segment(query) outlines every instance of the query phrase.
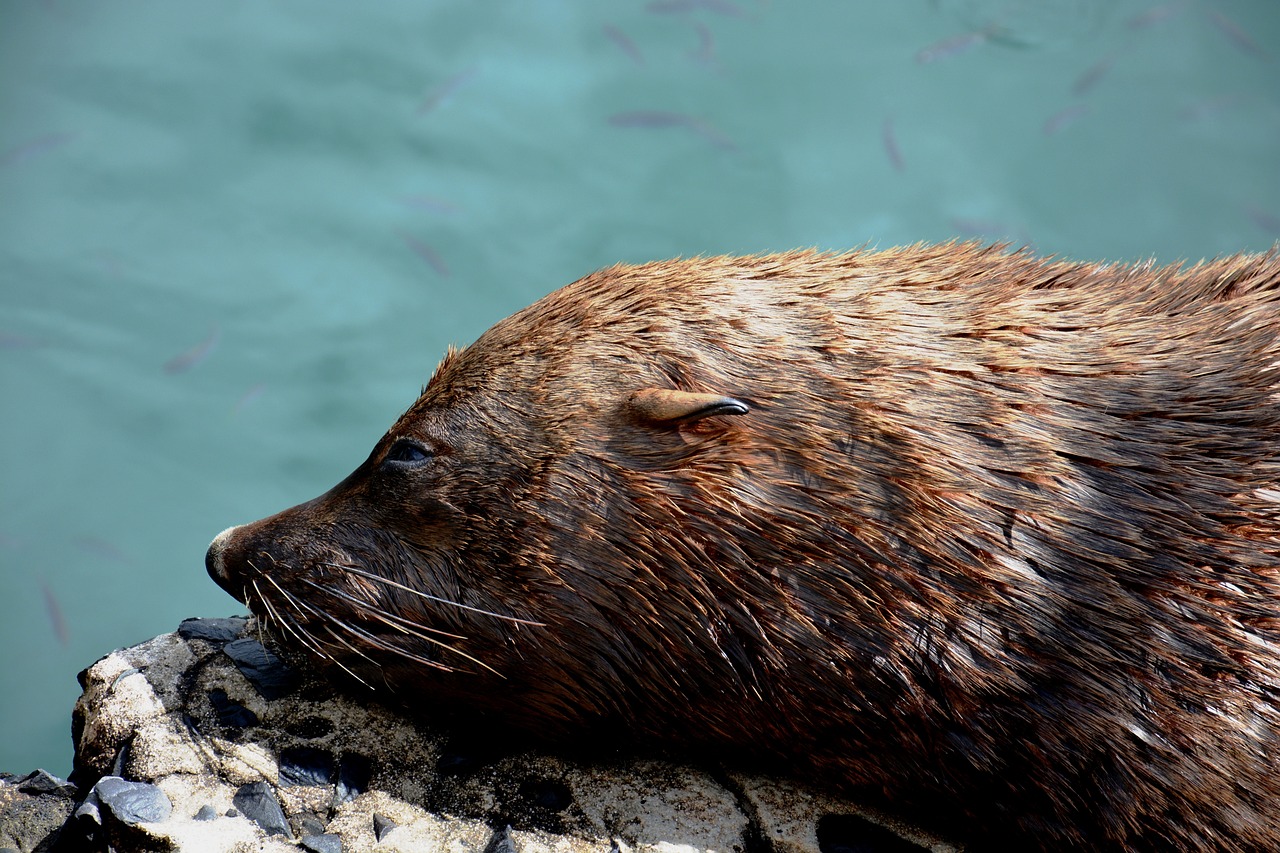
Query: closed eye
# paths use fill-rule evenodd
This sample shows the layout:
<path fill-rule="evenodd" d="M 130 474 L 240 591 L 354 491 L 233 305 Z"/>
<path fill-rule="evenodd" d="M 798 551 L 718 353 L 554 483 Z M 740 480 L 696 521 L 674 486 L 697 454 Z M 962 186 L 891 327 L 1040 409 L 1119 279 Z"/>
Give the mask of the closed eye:
<path fill-rule="evenodd" d="M 404 467 L 414 467 L 430 461 L 435 455 L 431 449 L 416 441 L 409 439 L 397 439 L 388 450 L 383 460 L 383 466 Z"/>

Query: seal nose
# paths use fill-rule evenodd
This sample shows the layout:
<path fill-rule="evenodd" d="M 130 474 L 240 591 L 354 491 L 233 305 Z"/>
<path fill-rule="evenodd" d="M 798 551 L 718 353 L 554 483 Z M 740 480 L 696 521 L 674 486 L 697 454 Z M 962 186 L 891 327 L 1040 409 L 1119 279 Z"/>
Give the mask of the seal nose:
<path fill-rule="evenodd" d="M 224 552 L 231 538 L 239 528 L 239 526 L 233 526 L 224 530 L 216 536 L 208 548 L 205 559 L 206 570 L 214 581 L 224 588 L 228 579 L 223 559 Z"/>

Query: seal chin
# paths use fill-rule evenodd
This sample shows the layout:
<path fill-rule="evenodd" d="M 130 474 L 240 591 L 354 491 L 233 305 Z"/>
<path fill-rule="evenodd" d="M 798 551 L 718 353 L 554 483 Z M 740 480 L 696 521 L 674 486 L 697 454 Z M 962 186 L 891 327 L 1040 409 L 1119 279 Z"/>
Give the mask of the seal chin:
<path fill-rule="evenodd" d="M 212 579 L 221 587 L 228 589 L 227 584 L 229 580 L 224 563 L 223 555 L 230 540 L 240 526 L 233 526 L 224 530 L 215 537 L 208 548 L 205 559 L 206 570 Z"/>

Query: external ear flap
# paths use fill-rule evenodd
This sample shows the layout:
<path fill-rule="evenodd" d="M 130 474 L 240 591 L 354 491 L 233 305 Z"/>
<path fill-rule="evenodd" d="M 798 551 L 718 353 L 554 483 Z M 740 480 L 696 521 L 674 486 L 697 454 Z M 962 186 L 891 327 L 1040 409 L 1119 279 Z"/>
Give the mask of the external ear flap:
<path fill-rule="evenodd" d="M 648 388 L 631 393 L 626 399 L 624 408 L 636 422 L 654 425 L 673 425 L 691 422 L 716 415 L 741 415 L 750 412 L 747 404 L 735 398 L 709 393 L 701 393 L 655 388 Z"/>

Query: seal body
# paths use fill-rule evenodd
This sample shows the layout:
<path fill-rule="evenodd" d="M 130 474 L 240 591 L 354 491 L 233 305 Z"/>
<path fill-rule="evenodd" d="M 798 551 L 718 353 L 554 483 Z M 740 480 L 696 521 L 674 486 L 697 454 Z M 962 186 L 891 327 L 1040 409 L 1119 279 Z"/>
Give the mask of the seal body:
<path fill-rule="evenodd" d="M 970 840 L 1015 840 L 1028 848 L 1280 850 L 1280 257 L 1241 255 L 1188 268 L 1056 262 L 966 243 L 869 252 L 694 259 L 605 269 L 553 293 L 445 357 L 418 399 L 349 478 L 318 499 L 218 536 L 206 557 L 211 575 L 320 667 L 420 705 L 446 705 L 546 737 L 614 727 L 642 739 L 764 761 L 900 808 L 940 814 Z"/>

